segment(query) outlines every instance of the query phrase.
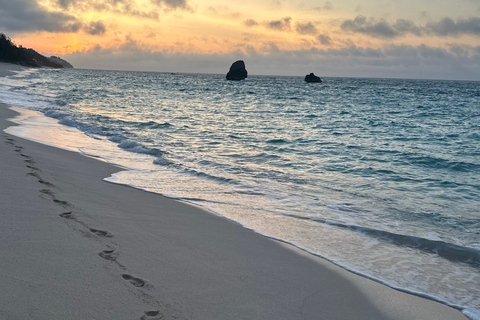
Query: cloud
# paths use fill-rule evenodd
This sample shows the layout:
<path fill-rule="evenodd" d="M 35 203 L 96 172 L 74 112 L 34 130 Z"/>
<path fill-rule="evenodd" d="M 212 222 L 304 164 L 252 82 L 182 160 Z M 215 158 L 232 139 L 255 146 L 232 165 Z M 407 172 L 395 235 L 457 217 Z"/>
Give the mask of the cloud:
<path fill-rule="evenodd" d="M 131 0 L 54 0 L 59 9 L 77 12 L 85 12 L 89 11 L 104 12 L 110 12 L 116 14 L 155 20 L 159 20 L 159 14 L 156 10 L 144 11 L 137 7 L 136 1 Z"/>
<path fill-rule="evenodd" d="M 58 0 L 56 1 L 59 6 L 65 9 L 66 9 L 73 5 L 73 4 L 77 2 L 77 0 Z"/>
<path fill-rule="evenodd" d="M 251 19 L 248 19 L 244 21 L 244 25 L 248 27 L 257 26 L 260 24 L 255 20 Z"/>
<path fill-rule="evenodd" d="M 38 31 L 70 33 L 75 33 L 82 31 L 91 35 L 103 35 L 106 31 L 106 27 L 102 21 L 98 21 L 85 23 L 73 16 L 59 12 L 51 12 L 39 6 L 35 0 L 18 0 L 14 1 L 6 0 L 0 0 L 0 29 L 13 33 L 18 32 L 33 32 Z M 66 1 L 73 1 L 71 0 L 64 0 L 67 6 Z"/>
<path fill-rule="evenodd" d="M 241 18 L 242 16 L 241 12 L 236 11 L 232 11 L 229 7 L 221 5 L 217 6 L 210 6 L 207 8 L 207 12 L 213 15 L 221 17 L 225 19 L 232 19 L 236 20 Z"/>
<path fill-rule="evenodd" d="M 331 43 L 331 39 L 330 37 L 326 35 L 321 34 L 317 36 L 318 41 L 323 45 L 330 45 Z"/>
<path fill-rule="evenodd" d="M 91 22 L 88 24 L 84 26 L 84 31 L 89 34 L 92 35 L 102 35 L 106 32 L 106 28 L 103 22 L 101 21 L 97 21 L 95 22 Z"/>
<path fill-rule="evenodd" d="M 291 22 L 292 18 L 290 17 L 285 17 L 284 19 L 278 20 L 268 21 L 264 22 L 264 24 L 266 28 L 278 31 L 290 31 L 291 29 Z"/>
<path fill-rule="evenodd" d="M 84 26 L 83 23 L 78 21 L 78 22 L 73 23 L 66 26 L 63 31 L 66 32 L 72 33 L 76 33 L 81 30 Z"/>
<path fill-rule="evenodd" d="M 13 32 L 34 31 L 63 32 L 75 32 L 79 30 L 79 21 L 73 16 L 59 12 L 50 12 L 39 6 L 35 0 L 0 0 L 0 29 Z"/>
<path fill-rule="evenodd" d="M 330 1 L 326 1 L 323 6 L 317 6 L 313 8 L 313 10 L 320 11 L 328 11 L 333 10 L 333 6 L 331 2 Z"/>
<path fill-rule="evenodd" d="M 398 36 L 402 34 L 391 25 L 383 19 L 379 20 L 371 19 L 373 18 L 368 19 L 364 16 L 358 16 L 351 20 L 345 20 L 341 25 L 341 29 L 345 31 L 350 31 L 356 33 L 360 33 L 369 35 L 374 37 L 389 38 L 393 38 Z"/>
<path fill-rule="evenodd" d="M 188 4 L 186 0 L 151 0 L 151 3 L 164 8 L 176 10 L 177 9 L 183 10 L 192 11 L 192 7 Z"/>
<path fill-rule="evenodd" d="M 427 23 L 426 28 L 425 28 L 429 33 L 441 36 L 452 36 L 466 34 L 476 35 L 480 35 L 480 18 L 476 17 L 467 19 L 459 19 L 455 21 L 447 17 L 438 22 L 434 23 Z"/>
<path fill-rule="evenodd" d="M 284 32 L 292 32 L 292 17 L 284 17 L 284 18 L 277 20 L 264 21 L 260 23 L 253 19 L 248 19 L 242 22 L 246 27 L 252 27 L 261 25 L 267 29 Z M 304 22 L 297 22 L 294 27 L 294 31 L 301 35 L 315 35 L 318 31 L 314 23 L 310 21 Z"/>
<path fill-rule="evenodd" d="M 304 23 L 297 23 L 296 25 L 296 29 L 297 33 L 304 35 L 313 35 L 317 33 L 318 32 L 315 26 L 311 21 Z"/>
<path fill-rule="evenodd" d="M 400 34 L 405 34 L 409 33 L 417 36 L 421 36 L 424 32 L 421 27 L 415 25 L 415 23 L 409 20 L 403 19 L 398 19 L 394 25 L 391 27 L 395 30 Z"/>
<path fill-rule="evenodd" d="M 423 26 L 416 25 L 413 21 L 404 19 L 398 19 L 392 24 L 383 19 L 365 18 L 367 17 L 359 15 L 353 19 L 345 20 L 341 25 L 342 30 L 356 33 L 360 33 L 379 38 L 395 38 L 403 35 L 410 34 L 420 37 L 426 35 L 444 36 L 467 35 L 480 35 L 480 18 L 459 19 L 455 21 L 450 18 L 445 18 L 438 22 L 430 22 Z"/>
<path fill-rule="evenodd" d="M 151 12 L 142 11 L 135 0 L 55 0 L 56 4 L 63 9 L 68 9 L 73 8 L 77 10 L 87 11 L 92 9 L 98 11 L 106 11 L 136 15 L 150 15 Z M 166 9 L 173 9 L 190 10 L 191 8 L 187 2 L 187 0 L 149 0 L 152 5 Z"/>

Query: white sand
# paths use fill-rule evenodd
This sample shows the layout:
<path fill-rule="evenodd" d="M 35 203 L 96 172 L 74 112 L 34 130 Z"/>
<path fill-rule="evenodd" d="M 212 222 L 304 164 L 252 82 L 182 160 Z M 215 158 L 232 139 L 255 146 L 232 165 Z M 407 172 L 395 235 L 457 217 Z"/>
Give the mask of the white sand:
<path fill-rule="evenodd" d="M 18 65 L 1 62 L 0 63 L 0 77 L 8 76 L 11 75 L 15 74 L 15 71 L 20 71 L 24 69 L 24 67 Z"/>
<path fill-rule="evenodd" d="M 348 272 L 325 261 L 282 243 L 264 237 L 228 220 L 187 204 L 150 193 L 106 182 L 101 180 L 119 169 L 111 165 L 71 152 L 43 145 L 6 134 L 2 131 L 11 124 L 5 120 L 15 113 L 0 103 L 0 280 L 2 291 L 0 302 L 0 319 L 250 319 L 399 319 L 467 319 L 461 312 L 438 303 L 400 292 Z"/>

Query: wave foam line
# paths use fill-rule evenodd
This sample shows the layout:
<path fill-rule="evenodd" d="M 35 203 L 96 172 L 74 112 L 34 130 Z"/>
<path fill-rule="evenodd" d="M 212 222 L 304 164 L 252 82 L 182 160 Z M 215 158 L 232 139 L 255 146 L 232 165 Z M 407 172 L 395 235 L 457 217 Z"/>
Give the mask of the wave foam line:
<path fill-rule="evenodd" d="M 417 249 L 428 253 L 435 254 L 447 260 L 454 262 L 459 262 L 464 263 L 476 268 L 480 268 L 480 250 L 478 249 L 454 244 L 438 240 L 434 240 L 408 235 L 398 234 L 386 231 L 359 226 L 345 224 L 330 220 L 325 219 L 302 217 L 300 216 L 284 214 L 285 215 L 293 218 L 312 221 L 325 224 L 332 226 L 357 232 L 400 246 Z"/>

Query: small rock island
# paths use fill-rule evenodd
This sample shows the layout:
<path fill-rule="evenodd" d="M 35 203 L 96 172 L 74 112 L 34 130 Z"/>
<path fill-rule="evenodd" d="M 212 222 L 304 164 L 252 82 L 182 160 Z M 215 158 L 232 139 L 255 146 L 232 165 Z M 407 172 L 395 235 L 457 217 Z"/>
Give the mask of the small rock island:
<path fill-rule="evenodd" d="M 245 67 L 245 64 L 243 60 L 238 60 L 232 64 L 229 71 L 226 76 L 227 81 L 228 80 L 244 80 L 248 75 L 247 71 Z"/>
<path fill-rule="evenodd" d="M 310 83 L 315 83 L 322 82 L 322 79 L 321 81 L 320 77 L 314 75 L 314 73 L 311 73 L 305 76 L 305 82 Z"/>

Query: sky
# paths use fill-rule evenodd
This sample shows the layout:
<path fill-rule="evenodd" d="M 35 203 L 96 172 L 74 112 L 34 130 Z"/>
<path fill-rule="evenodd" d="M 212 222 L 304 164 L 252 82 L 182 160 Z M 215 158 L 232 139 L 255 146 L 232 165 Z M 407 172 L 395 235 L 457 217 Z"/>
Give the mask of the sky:
<path fill-rule="evenodd" d="M 303 76 L 311 72 L 320 76 L 473 80 L 480 80 L 480 0 L 230 0 L 219 1 L 207 0 L 0 0 L 0 31 L 10 37 L 17 45 L 32 48 L 43 54 L 60 56 L 79 68 L 171 72 L 212 73 L 226 73 L 234 61 L 244 59 L 249 75 L 284 75 Z"/>

